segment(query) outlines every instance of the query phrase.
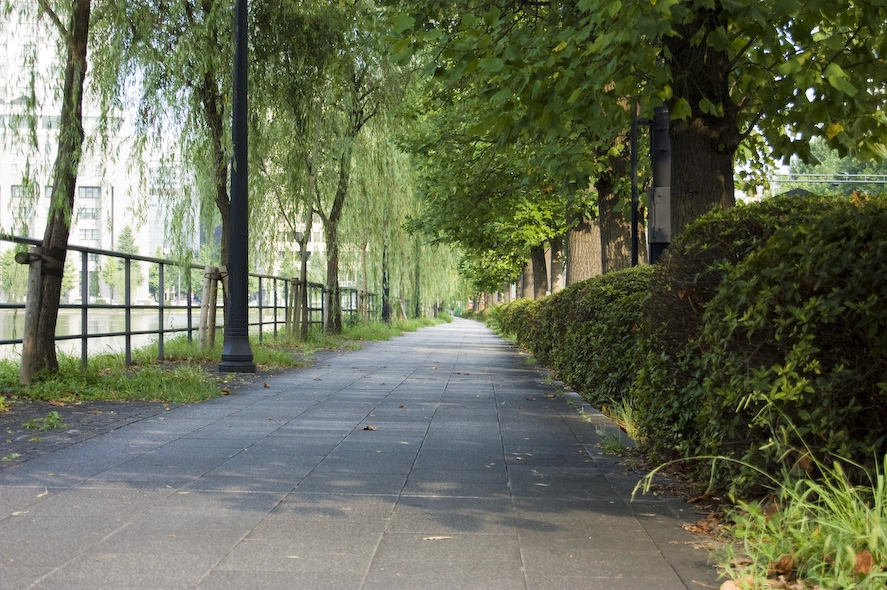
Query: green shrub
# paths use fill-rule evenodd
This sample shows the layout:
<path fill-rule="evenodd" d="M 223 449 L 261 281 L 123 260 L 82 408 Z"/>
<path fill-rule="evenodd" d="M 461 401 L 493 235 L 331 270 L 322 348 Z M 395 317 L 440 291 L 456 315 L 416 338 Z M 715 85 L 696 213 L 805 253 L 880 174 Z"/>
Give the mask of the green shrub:
<path fill-rule="evenodd" d="M 500 333 L 513 338 L 519 345 L 532 350 L 531 343 L 534 339 L 533 334 L 535 327 L 538 302 L 532 299 L 521 298 L 499 306 L 492 312 L 491 319 L 497 326 Z"/>
<path fill-rule="evenodd" d="M 541 302 L 538 314 L 538 333 L 542 340 L 540 348 L 544 347 L 546 362 L 561 379 L 580 392 L 591 403 L 599 407 L 604 404 L 624 401 L 637 374 L 636 340 L 642 318 L 643 302 L 647 295 L 653 268 L 648 265 L 609 273 L 571 286 Z M 534 356 L 542 360 L 544 356 L 533 349 Z"/>
<path fill-rule="evenodd" d="M 797 453 L 783 457 L 785 448 L 805 448 L 826 465 L 838 457 L 872 468 L 874 459 L 887 453 L 887 249 L 887 197 L 858 202 L 835 200 L 830 211 L 820 216 L 795 220 L 774 233 L 765 246 L 729 271 L 717 294 L 706 307 L 701 341 L 706 406 L 711 408 L 707 427 L 703 430 L 706 444 L 772 472 L 784 460 L 787 468 L 798 461 Z"/>
<path fill-rule="evenodd" d="M 700 342 L 705 308 L 718 292 L 727 272 L 762 246 L 781 227 L 820 215 L 831 208 L 832 200 L 820 197 L 779 197 L 761 202 L 712 212 L 694 221 L 673 242 L 651 278 L 650 296 L 645 303 L 645 321 L 638 344 L 641 358 L 638 376 L 631 393 L 641 410 L 638 426 L 651 455 L 661 460 L 708 453 L 712 451 L 704 442 L 701 433 L 711 420 L 702 404 L 705 394 L 701 384 L 704 374 L 701 358 L 703 351 Z"/>
<path fill-rule="evenodd" d="M 552 369 L 558 376 L 595 405 L 623 402 L 637 371 L 635 344 L 642 316 L 643 302 L 648 292 L 652 267 L 644 266 L 610 273 L 575 284 L 540 301 L 521 299 L 502 306 L 497 310 L 494 320 L 500 332 L 510 335 L 522 346 L 528 349 L 536 360 Z"/>

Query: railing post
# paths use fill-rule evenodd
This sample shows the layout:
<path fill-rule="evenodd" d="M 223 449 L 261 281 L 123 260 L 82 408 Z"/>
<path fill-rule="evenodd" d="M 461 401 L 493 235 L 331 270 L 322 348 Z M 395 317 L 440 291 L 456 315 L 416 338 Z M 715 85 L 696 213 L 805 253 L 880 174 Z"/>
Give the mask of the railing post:
<path fill-rule="evenodd" d="M 273 285 L 273 334 L 275 338 L 277 337 L 278 319 L 278 307 L 279 303 L 278 298 L 278 289 L 277 278 L 272 279 Z"/>
<path fill-rule="evenodd" d="M 158 360 L 163 361 L 165 357 L 164 350 L 164 314 L 165 292 L 165 283 L 164 276 L 165 266 L 162 262 L 159 266 L 158 279 L 158 292 L 160 293 L 158 315 Z"/>
<path fill-rule="evenodd" d="M 25 319 L 22 349 L 22 361 L 20 371 L 20 385 L 30 385 L 33 379 L 36 343 L 42 288 L 42 260 L 41 253 L 43 248 L 31 247 L 27 253 L 21 251 L 14 256 L 17 263 L 29 265 L 27 297 L 25 311 Z"/>
<path fill-rule="evenodd" d="M 131 266 L 132 260 L 129 258 L 125 258 L 125 288 L 124 292 L 125 334 L 125 364 L 129 367 L 132 363 L 132 359 L 131 310 Z"/>
<path fill-rule="evenodd" d="M 84 369 L 86 368 L 88 355 L 88 315 L 89 283 L 88 252 L 84 250 L 81 254 L 81 351 L 81 363 Z"/>
<path fill-rule="evenodd" d="M 262 277 L 258 277 L 258 295 L 257 299 L 258 305 L 258 316 L 259 342 L 263 342 L 263 298 L 262 293 L 263 281 Z M 247 327 L 247 334 L 249 327 L 249 321 L 248 304 L 247 306 L 247 319 L 246 323 Z"/>
<path fill-rule="evenodd" d="M 190 265 L 183 267 L 183 270 L 187 270 L 187 279 L 186 283 L 187 293 L 186 299 L 187 299 L 186 323 L 187 327 L 187 340 L 189 343 L 193 342 L 193 320 L 192 315 L 193 311 L 192 292 L 193 294 L 192 273 L 192 269 Z"/>

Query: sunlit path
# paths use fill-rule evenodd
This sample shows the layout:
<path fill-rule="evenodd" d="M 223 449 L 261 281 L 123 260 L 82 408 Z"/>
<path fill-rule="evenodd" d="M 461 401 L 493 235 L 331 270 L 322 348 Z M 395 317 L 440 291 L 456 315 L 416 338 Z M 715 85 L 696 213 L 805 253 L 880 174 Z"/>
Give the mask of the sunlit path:
<path fill-rule="evenodd" d="M 613 427 L 588 408 L 582 417 L 526 358 L 479 323 L 459 320 L 328 359 L 318 366 L 261 381 L 237 395 L 174 410 L 0 472 L 0 588 L 152 588 L 461 589 L 673 589 L 717 587 L 715 573 L 679 523 L 694 518 L 690 508 L 678 501 L 659 497 L 628 501 L 638 475 L 628 475 L 613 459 L 600 454 L 595 423 Z"/>

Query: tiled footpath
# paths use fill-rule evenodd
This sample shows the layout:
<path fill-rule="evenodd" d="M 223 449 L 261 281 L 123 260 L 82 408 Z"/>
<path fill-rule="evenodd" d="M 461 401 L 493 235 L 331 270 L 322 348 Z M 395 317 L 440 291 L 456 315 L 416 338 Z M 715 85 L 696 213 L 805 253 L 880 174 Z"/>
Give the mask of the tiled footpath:
<path fill-rule="evenodd" d="M 297 589 L 664 590 L 718 588 L 717 576 L 705 552 L 679 524 L 697 519 L 691 507 L 673 498 L 629 496 L 638 478 L 599 451 L 600 430 L 615 428 L 588 408 L 582 416 L 525 356 L 477 322 L 459 320 L 328 359 L 318 366 L 262 380 L 235 395 L 176 409 L 0 471 L 0 589 Z"/>

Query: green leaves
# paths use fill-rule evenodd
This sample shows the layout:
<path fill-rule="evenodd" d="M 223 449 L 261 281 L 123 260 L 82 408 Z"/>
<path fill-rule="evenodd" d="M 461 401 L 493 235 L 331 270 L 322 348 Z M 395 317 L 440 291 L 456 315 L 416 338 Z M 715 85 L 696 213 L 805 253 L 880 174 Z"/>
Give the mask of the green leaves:
<path fill-rule="evenodd" d="M 823 73 L 831 86 L 836 89 L 851 97 L 855 96 L 857 92 L 856 87 L 851 83 L 848 74 L 836 63 L 832 62 L 827 65 Z"/>
<path fill-rule="evenodd" d="M 393 31 L 399 34 L 402 34 L 412 29 L 415 23 L 415 19 L 408 14 L 401 12 L 397 12 L 390 17 L 392 27 Z"/>
<path fill-rule="evenodd" d="M 693 114 L 692 108 L 686 98 L 680 98 L 675 101 L 670 110 L 670 116 L 672 120 L 683 120 L 691 118 Z"/>

